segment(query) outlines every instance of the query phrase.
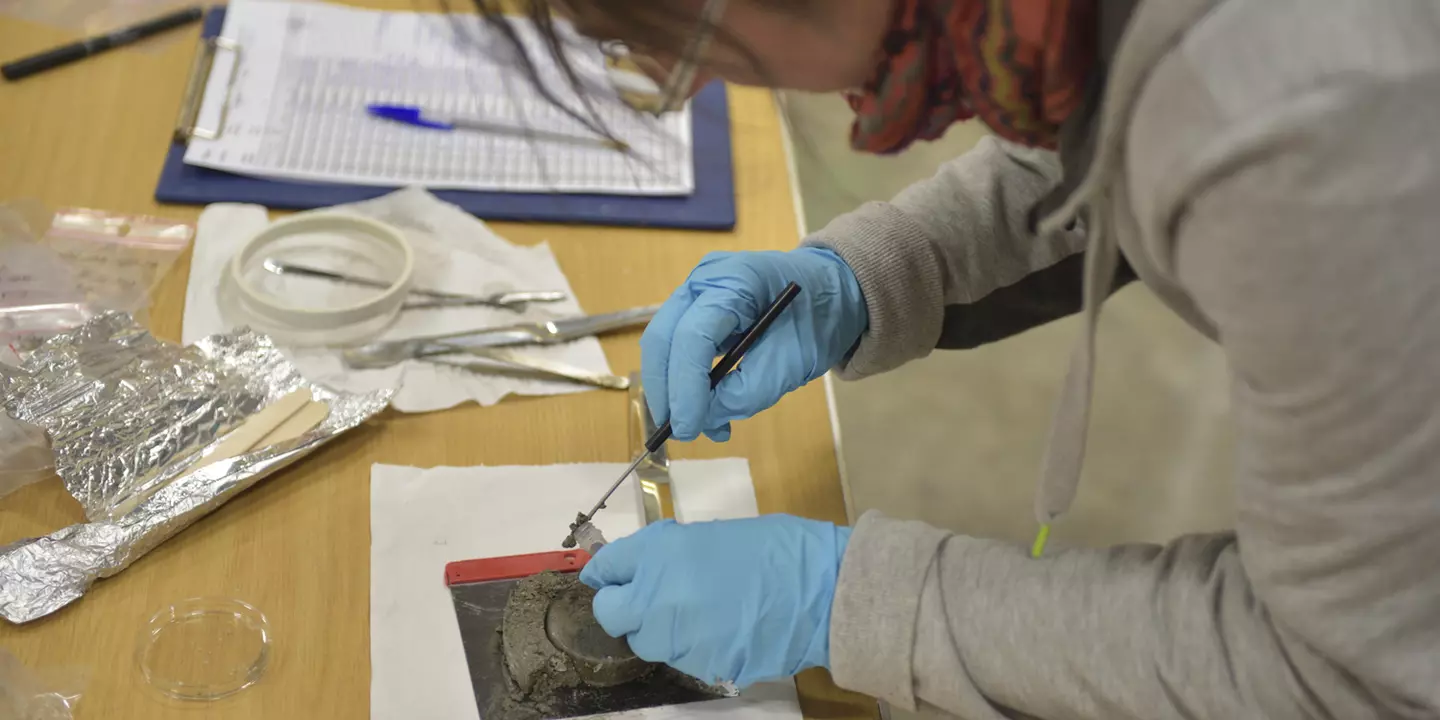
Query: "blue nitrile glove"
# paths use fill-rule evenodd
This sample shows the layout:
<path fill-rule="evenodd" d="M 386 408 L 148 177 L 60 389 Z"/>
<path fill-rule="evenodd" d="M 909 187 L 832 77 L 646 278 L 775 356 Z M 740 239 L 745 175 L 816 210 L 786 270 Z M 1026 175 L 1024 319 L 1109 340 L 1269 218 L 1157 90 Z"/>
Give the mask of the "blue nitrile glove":
<path fill-rule="evenodd" d="M 676 440 L 691 441 L 703 432 L 717 442 L 729 439 L 731 420 L 747 418 L 777 403 L 782 396 L 823 375 L 846 358 L 868 326 L 868 310 L 854 273 L 836 253 L 827 249 L 806 247 L 787 252 L 714 253 L 706 257 L 660 309 L 642 336 L 642 379 L 651 412 L 657 424 L 670 420 Z M 741 364 L 711 393 L 708 376 L 717 356 L 724 353 L 793 280 L 801 286 L 801 293 L 749 352 Z"/>
<path fill-rule="evenodd" d="M 600 625 L 614 637 L 626 636 L 635 655 L 650 662 L 663 662 L 705 682 L 731 681 L 742 687 L 762 681 L 786 678 L 811 667 L 828 667 L 831 605 L 850 528 L 784 515 L 771 515 L 758 518 L 679 525 L 671 520 L 653 524 L 603 547 L 581 572 L 580 580 L 598 590 L 592 609 Z"/>

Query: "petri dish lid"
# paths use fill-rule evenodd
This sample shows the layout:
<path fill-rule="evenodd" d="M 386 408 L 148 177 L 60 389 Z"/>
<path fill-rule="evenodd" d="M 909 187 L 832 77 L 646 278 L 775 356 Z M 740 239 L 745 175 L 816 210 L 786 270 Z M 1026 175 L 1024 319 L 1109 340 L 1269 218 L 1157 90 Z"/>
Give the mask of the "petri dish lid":
<path fill-rule="evenodd" d="M 258 609 L 243 601 L 227 598 L 191 598 L 166 607 L 151 616 L 136 651 L 140 672 L 148 684 L 169 697 L 184 700 L 209 701 L 229 696 L 258 682 L 268 666 L 272 641 L 267 619 Z"/>

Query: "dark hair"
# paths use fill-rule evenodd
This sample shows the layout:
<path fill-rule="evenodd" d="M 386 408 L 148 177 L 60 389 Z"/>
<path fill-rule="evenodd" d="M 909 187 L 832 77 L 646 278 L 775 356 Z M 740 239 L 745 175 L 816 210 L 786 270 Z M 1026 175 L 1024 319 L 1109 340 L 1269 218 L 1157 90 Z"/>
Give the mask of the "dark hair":
<path fill-rule="evenodd" d="M 569 87 L 580 100 L 582 107 L 570 107 L 545 81 L 514 23 L 514 15 L 506 10 L 515 4 L 512 0 L 474 0 L 474 7 L 487 26 L 503 39 L 519 65 L 519 69 L 547 102 L 596 133 L 610 140 L 624 144 L 623 138 L 617 138 L 604 123 L 566 52 L 565 43 L 556 27 L 555 8 L 566 0 L 530 0 L 524 3 L 524 17 L 534 28 Z M 689 42 L 701 29 L 699 14 L 675 8 L 673 0 L 571 0 L 583 3 L 588 16 L 603 17 L 618 37 L 597 40 L 619 40 L 638 52 L 645 54 L 661 53 L 671 56 L 681 56 Z M 767 75 L 755 53 L 736 37 L 716 25 L 705 29 L 716 43 L 726 46 L 762 77 Z M 819 0 L 757 0 L 772 10 L 801 13 Z M 443 0 L 448 11 L 449 0 Z"/>
<path fill-rule="evenodd" d="M 566 53 L 565 44 L 556 28 L 555 6 L 564 2 L 582 2 L 588 13 L 605 18 L 607 26 L 617 37 L 596 40 L 617 39 L 639 52 L 678 56 L 684 53 L 684 46 L 701 28 L 699 14 L 675 8 L 675 0 L 537 0 L 521 1 L 525 9 L 523 15 L 505 12 L 516 4 L 513 0 L 473 0 L 474 8 L 485 24 L 504 40 L 511 54 L 518 60 L 522 73 L 548 103 L 603 138 L 625 145 L 607 126 L 592 103 Z M 534 26 L 555 63 L 584 106 L 579 108 L 572 107 L 561 99 L 540 74 L 514 20 L 522 17 Z M 727 48 L 761 78 L 767 78 L 769 74 L 755 52 L 723 27 L 710 27 L 709 31 L 714 42 Z M 773 12 L 809 17 L 829 0 L 746 0 Z M 822 167 L 825 163 L 812 142 L 803 135 L 792 135 L 797 151 L 813 156 Z M 783 122 L 790 122 L 786 97 L 780 93 L 776 98 Z M 839 192 L 857 205 L 863 197 L 851 188 L 837 187 Z M 641 164 L 652 167 L 648 160 L 626 150 Z M 445 10 L 454 13 L 450 0 L 441 0 Z"/>
<path fill-rule="evenodd" d="M 596 134 L 623 147 L 629 146 L 606 125 L 566 51 L 565 43 L 556 27 L 554 4 L 551 0 L 532 0 L 524 3 L 524 17 L 534 28 L 569 88 L 579 100 L 579 108 L 561 99 L 561 94 L 541 76 L 537 63 L 506 7 L 516 4 L 507 0 L 474 0 L 474 8 L 484 22 L 507 46 L 520 71 L 545 101 L 564 114 L 579 122 Z M 676 35 L 675 30 L 685 24 L 684 13 L 666 8 L 668 2 L 637 2 L 633 0 L 582 0 L 600 6 L 601 10 L 639 37 L 646 38 L 646 47 L 656 47 L 649 42 L 663 43 Z M 443 0 L 446 12 L 453 12 L 449 0 Z M 648 11 L 637 11 L 636 6 L 647 7 Z"/>
<path fill-rule="evenodd" d="M 584 4 L 587 16 L 604 17 L 616 34 L 616 38 L 641 51 L 680 54 L 688 38 L 698 29 L 700 21 L 697 14 L 675 9 L 673 0 L 576 0 Z M 554 27 L 555 7 L 565 4 L 563 0 L 533 0 L 525 3 L 525 17 L 537 27 L 548 42 L 555 41 Z M 505 12 L 506 7 L 513 4 L 510 0 L 474 0 L 475 9 L 487 23 L 505 33 L 501 26 L 508 25 L 510 15 Z M 768 5 L 791 8 L 807 4 L 811 0 L 761 0 Z M 561 49 L 557 41 L 548 47 L 553 53 Z M 729 44 L 734 44 L 734 38 L 728 38 Z M 557 61 L 564 59 L 557 54 Z M 715 33 L 719 28 L 710 28 Z"/>

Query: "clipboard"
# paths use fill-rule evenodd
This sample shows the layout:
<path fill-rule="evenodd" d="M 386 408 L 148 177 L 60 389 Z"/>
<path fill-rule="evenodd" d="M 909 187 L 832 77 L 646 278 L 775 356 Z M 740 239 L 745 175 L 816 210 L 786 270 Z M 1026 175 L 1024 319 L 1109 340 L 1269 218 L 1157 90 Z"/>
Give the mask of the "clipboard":
<path fill-rule="evenodd" d="M 737 222 L 729 111 L 725 87 L 716 81 L 702 90 L 692 101 L 693 158 L 696 190 L 689 196 L 661 197 L 550 193 L 514 193 L 438 190 L 433 194 L 483 219 L 495 221 L 541 222 L 724 231 L 732 230 Z M 250 177 L 184 164 L 187 139 L 220 132 L 221 128 L 196 127 L 196 119 L 215 55 L 226 51 L 243 57 L 243 48 L 220 36 L 226 9 L 222 6 L 210 9 L 205 18 L 201 40 L 182 103 L 175 133 L 154 194 L 157 202 L 196 205 L 223 202 L 253 203 L 272 208 L 302 210 L 361 201 L 385 195 L 400 188 L 311 183 Z"/>

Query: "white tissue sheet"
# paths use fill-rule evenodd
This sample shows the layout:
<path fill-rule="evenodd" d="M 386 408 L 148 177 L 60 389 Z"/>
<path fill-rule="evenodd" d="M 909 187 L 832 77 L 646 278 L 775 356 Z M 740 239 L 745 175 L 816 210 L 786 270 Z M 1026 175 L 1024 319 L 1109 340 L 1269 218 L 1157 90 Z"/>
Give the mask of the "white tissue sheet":
<path fill-rule="evenodd" d="M 451 292 L 477 294 L 506 290 L 560 290 L 572 297 L 559 303 L 533 304 L 524 313 L 481 307 L 404 311 L 379 340 L 453 332 L 584 314 L 548 245 L 515 246 L 495 234 L 482 221 L 416 187 L 368 201 L 324 209 L 350 212 L 390 224 L 402 230 L 415 251 L 414 287 Z M 341 391 L 358 392 L 399 387 L 392 405 L 402 412 L 426 412 L 450 408 L 470 400 L 491 406 L 508 395 L 554 395 L 590 389 L 574 383 L 480 373 L 416 360 L 380 370 L 351 370 L 344 365 L 337 351 L 310 348 L 286 350 L 286 354 L 309 380 Z M 207 206 L 199 221 L 187 291 L 182 335 L 185 344 L 232 328 L 220 310 L 216 292 L 227 264 L 246 242 L 270 222 L 261 205 L 221 204 Z M 598 339 L 590 338 L 559 346 L 518 349 L 519 353 L 605 373 L 611 372 Z"/>
<path fill-rule="evenodd" d="M 621 464 L 443 468 L 427 469 L 376 464 L 371 474 L 371 720 L 443 719 L 472 720 L 479 718 L 451 597 L 442 577 L 449 562 L 556 550 L 576 512 L 595 500 L 626 466 Z M 746 459 L 673 462 L 672 490 L 677 508 L 685 507 L 684 522 L 754 516 L 756 503 Z M 643 709 L 622 716 L 645 720 L 684 720 L 721 717 L 796 720 L 802 716 L 792 682 L 756 686 L 740 697 L 687 705 Z M 642 515 L 632 477 L 597 518 L 596 525 L 612 540 L 641 528 Z"/>

